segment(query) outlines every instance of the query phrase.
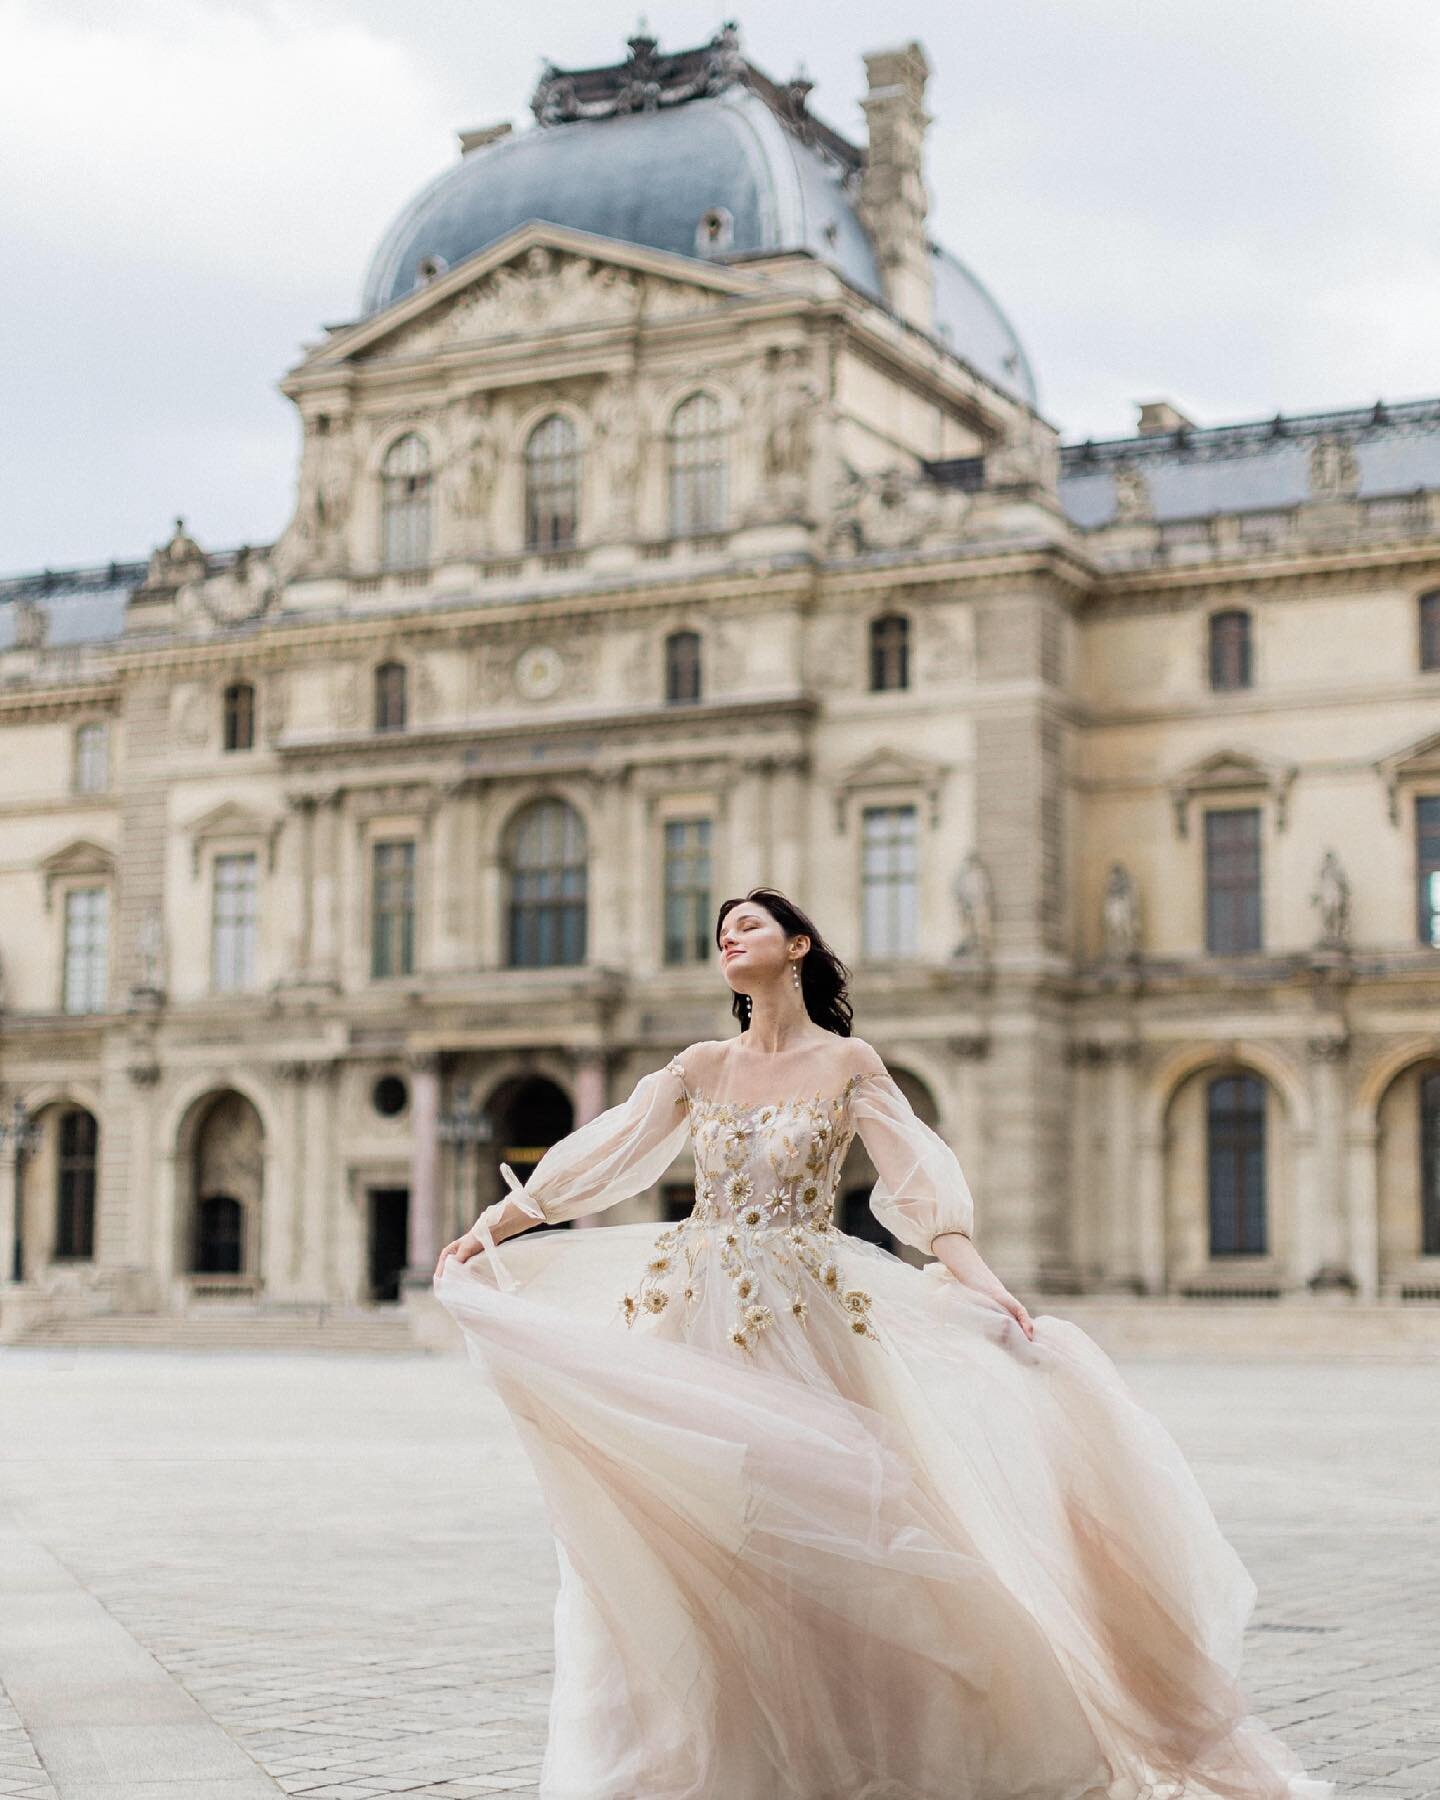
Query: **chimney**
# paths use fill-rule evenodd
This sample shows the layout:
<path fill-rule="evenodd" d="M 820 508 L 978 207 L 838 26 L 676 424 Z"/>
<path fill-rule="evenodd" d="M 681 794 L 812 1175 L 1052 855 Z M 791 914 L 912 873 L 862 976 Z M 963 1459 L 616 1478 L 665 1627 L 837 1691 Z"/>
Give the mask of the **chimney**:
<path fill-rule="evenodd" d="M 1161 400 L 1138 404 L 1137 432 L 1140 436 L 1162 435 L 1181 430 L 1193 429 L 1193 422 L 1168 401 Z"/>
<path fill-rule="evenodd" d="M 928 207 L 923 175 L 924 137 L 930 118 L 923 106 L 924 90 L 930 70 L 921 46 L 913 41 L 902 48 L 865 55 L 869 94 L 862 103 L 868 125 L 868 155 L 861 186 L 859 212 L 875 244 L 886 302 L 901 318 L 927 332 L 934 330 L 933 271 L 925 224 Z"/>

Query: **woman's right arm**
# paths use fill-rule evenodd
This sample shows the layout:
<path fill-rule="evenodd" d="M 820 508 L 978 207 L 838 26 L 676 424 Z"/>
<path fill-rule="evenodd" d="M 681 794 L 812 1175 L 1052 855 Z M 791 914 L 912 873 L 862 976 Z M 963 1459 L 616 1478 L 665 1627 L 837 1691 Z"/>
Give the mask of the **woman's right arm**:
<path fill-rule="evenodd" d="M 449 1255 L 462 1262 L 537 1223 L 560 1222 L 603 1210 L 651 1186 L 679 1154 L 689 1130 L 683 1072 L 677 1057 L 664 1067 L 642 1076 L 628 1098 L 573 1130 L 544 1153 L 524 1185 L 505 1164 L 500 1165 L 512 1191 L 484 1211 L 465 1234 L 442 1249 L 434 1272 L 437 1280 Z"/>

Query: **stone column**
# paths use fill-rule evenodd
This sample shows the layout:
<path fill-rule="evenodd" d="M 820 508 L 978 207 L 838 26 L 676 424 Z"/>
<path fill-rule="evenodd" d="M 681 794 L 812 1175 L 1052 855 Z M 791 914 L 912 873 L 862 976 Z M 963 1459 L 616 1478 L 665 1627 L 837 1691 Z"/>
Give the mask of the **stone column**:
<path fill-rule="evenodd" d="M 317 803 L 312 846 L 312 872 L 310 882 L 308 975 L 316 982 L 333 985 L 337 982 L 339 969 L 336 909 L 337 911 L 340 843 L 338 794 L 329 794 Z"/>
<path fill-rule="evenodd" d="M 1296 1255 L 1294 1273 L 1297 1286 L 1314 1281 L 1317 1288 L 1347 1287 L 1351 1274 L 1346 1211 L 1347 1162 L 1345 1152 L 1345 1069 L 1348 1061 L 1349 1037 L 1342 1029 L 1312 1036 L 1306 1043 L 1312 1079 L 1316 1150 L 1308 1183 L 1302 1187 L 1297 1182 Z M 1308 1218 L 1304 1211 L 1308 1198 L 1312 1210 Z"/>
<path fill-rule="evenodd" d="M 1379 1132 L 1373 1125 L 1352 1129 L 1345 1136 L 1348 1176 L 1345 1193 L 1349 1265 L 1357 1281 L 1358 1298 L 1372 1302 L 1380 1297 L 1380 1271 L 1378 1213 L 1378 1168 Z"/>
<path fill-rule="evenodd" d="M 1140 1131 L 1135 1138 L 1135 1257 L 1142 1293 L 1153 1296 L 1164 1294 L 1167 1283 L 1166 1259 L 1165 1178 L 1166 1125 L 1162 1122 L 1153 1130 Z"/>
<path fill-rule="evenodd" d="M 589 1122 L 606 1108 L 606 1057 L 602 1051 L 586 1050 L 575 1053 L 575 1106 L 574 1127 L 578 1128 Z M 574 1223 L 578 1228 L 599 1225 L 602 1221 L 602 1212 L 580 1216 Z"/>
<path fill-rule="evenodd" d="M 438 1052 L 420 1052 L 410 1058 L 412 1137 L 407 1258 L 411 1277 L 431 1276 L 442 1242 L 440 1234 L 440 1162 L 439 1151 L 440 1057 Z"/>
<path fill-rule="evenodd" d="M 1110 1291 L 1134 1292 L 1145 1287 L 1141 1246 L 1144 1235 L 1137 1213 L 1142 1186 L 1138 1164 L 1138 1146 L 1134 1131 L 1138 1102 L 1136 1075 L 1142 1049 L 1138 1041 L 1128 1040 L 1107 1045 L 1108 1166 L 1104 1210 L 1103 1287 Z"/>

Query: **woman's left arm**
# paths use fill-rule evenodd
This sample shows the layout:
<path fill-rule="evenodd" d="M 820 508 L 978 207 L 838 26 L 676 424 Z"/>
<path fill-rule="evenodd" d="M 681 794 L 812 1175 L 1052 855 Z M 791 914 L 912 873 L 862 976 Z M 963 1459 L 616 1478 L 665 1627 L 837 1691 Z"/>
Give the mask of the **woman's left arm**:
<path fill-rule="evenodd" d="M 990 1269 L 973 1242 L 974 1200 L 954 1152 L 915 1112 L 875 1052 L 866 1046 L 866 1059 L 852 1093 L 852 1118 L 879 1177 L 870 1197 L 871 1208 L 895 1237 L 936 1257 L 962 1284 L 988 1297 L 1014 1317 L 1028 1337 L 1033 1337 L 1033 1323 L 1027 1310 Z"/>

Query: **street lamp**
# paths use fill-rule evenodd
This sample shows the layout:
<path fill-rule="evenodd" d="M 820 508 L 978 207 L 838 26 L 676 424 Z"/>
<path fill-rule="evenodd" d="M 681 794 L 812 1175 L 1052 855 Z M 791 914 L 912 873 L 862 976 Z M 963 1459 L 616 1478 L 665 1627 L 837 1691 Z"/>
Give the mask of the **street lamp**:
<path fill-rule="evenodd" d="M 437 1132 L 440 1141 L 454 1147 L 454 1193 L 452 1199 L 452 1221 L 463 1231 L 467 1222 L 461 1219 L 469 1174 L 468 1190 L 473 1204 L 478 1186 L 478 1156 L 480 1144 L 492 1141 L 494 1133 L 493 1123 L 485 1108 L 474 1103 L 468 1082 L 460 1082 L 454 1087 L 450 1108 L 439 1117 Z M 472 1215 L 479 1208 L 472 1204 Z"/>
<path fill-rule="evenodd" d="M 23 1280 L 23 1172 L 25 1160 L 38 1150 L 41 1139 L 40 1129 L 31 1116 L 22 1098 L 17 1095 L 13 1101 L 10 1119 L 0 1116 L 0 1154 L 9 1154 L 14 1160 L 13 1240 L 11 1264 L 11 1280 L 18 1284 Z"/>

